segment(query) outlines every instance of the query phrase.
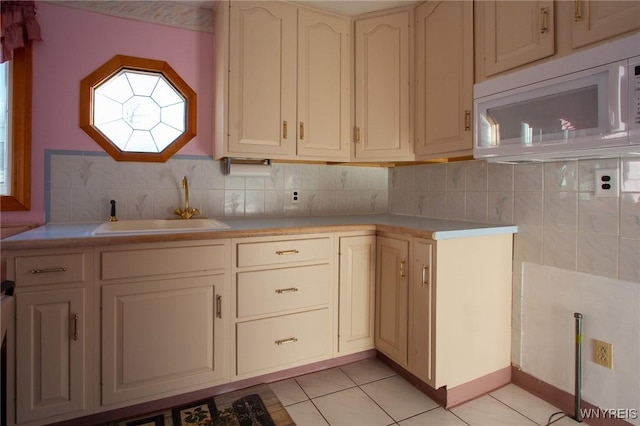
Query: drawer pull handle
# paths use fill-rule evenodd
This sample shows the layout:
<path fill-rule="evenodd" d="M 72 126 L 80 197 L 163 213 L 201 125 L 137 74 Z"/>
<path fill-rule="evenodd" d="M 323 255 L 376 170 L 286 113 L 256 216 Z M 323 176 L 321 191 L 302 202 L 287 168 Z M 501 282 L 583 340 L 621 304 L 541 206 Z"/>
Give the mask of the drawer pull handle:
<path fill-rule="evenodd" d="M 300 140 L 304 140 L 304 122 L 300 122 Z"/>
<path fill-rule="evenodd" d="M 288 135 L 288 125 L 287 121 L 283 121 L 283 138 L 286 139 Z"/>
<path fill-rule="evenodd" d="M 75 341 L 79 340 L 78 326 L 79 314 L 77 313 L 76 312 L 73 316 L 74 323 L 74 327 L 73 340 Z"/>
<path fill-rule="evenodd" d="M 276 340 L 274 343 L 277 345 L 281 345 L 291 343 L 297 342 L 298 340 L 297 338 L 293 337 L 289 338 L 280 340 Z"/>
<path fill-rule="evenodd" d="M 422 265 L 422 286 L 429 285 L 428 278 L 427 279 L 428 275 L 429 266 L 427 265 Z"/>
<path fill-rule="evenodd" d="M 540 33 L 544 34 L 545 33 L 549 31 L 548 26 L 548 8 L 544 7 L 546 8 L 540 8 L 540 22 L 541 20 L 540 29 Z"/>
<path fill-rule="evenodd" d="M 299 251 L 295 249 L 290 249 L 292 250 L 282 250 L 276 251 L 276 254 L 279 255 L 285 255 L 298 254 L 299 252 Z"/>
<path fill-rule="evenodd" d="M 406 261 L 402 260 L 400 262 L 400 276 L 401 278 L 405 278 L 405 274 L 404 269 L 405 262 Z"/>
<path fill-rule="evenodd" d="M 465 125 L 464 130 L 466 131 L 470 131 L 471 129 L 471 111 L 469 110 L 465 110 L 464 113 L 464 119 Z"/>
<path fill-rule="evenodd" d="M 216 295 L 216 317 L 218 318 L 222 318 L 222 296 L 220 295 Z"/>
<path fill-rule="evenodd" d="M 580 1 L 578 0 L 574 0 L 574 22 L 578 22 L 582 20 L 581 10 Z"/>
<path fill-rule="evenodd" d="M 582 18 L 580 0 L 574 0 L 574 22 L 578 22 L 582 20 Z"/>
<path fill-rule="evenodd" d="M 298 288 L 292 287 L 290 288 L 280 289 L 276 289 L 275 292 L 279 294 L 294 292 L 297 292 L 298 290 Z"/>
<path fill-rule="evenodd" d="M 51 273 L 62 272 L 66 272 L 68 268 L 64 267 L 57 267 L 53 268 L 39 269 L 34 269 L 30 270 L 31 274 Z"/>

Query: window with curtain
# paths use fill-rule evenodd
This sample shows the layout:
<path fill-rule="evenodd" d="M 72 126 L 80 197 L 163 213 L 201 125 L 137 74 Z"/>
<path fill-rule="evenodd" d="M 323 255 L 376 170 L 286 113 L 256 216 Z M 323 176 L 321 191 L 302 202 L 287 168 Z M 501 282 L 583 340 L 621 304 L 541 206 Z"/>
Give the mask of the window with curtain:
<path fill-rule="evenodd" d="M 30 40 L 41 40 L 40 29 L 35 17 L 36 10 L 34 1 L 11 1 L 3 0 L 0 4 L 1 21 L 0 30 L 0 40 L 2 45 L 0 61 L 0 210 L 5 211 L 30 210 L 31 168 L 31 104 L 32 70 Z"/>

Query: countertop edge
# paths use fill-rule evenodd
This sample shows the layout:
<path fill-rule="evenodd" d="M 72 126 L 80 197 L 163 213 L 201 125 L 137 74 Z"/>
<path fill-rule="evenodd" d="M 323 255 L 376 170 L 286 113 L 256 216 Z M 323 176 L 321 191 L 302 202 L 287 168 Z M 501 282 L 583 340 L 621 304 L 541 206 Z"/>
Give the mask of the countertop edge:
<path fill-rule="evenodd" d="M 473 223 L 465 222 L 460 222 L 460 229 L 433 230 L 427 228 L 429 221 L 440 222 L 444 220 L 438 219 L 384 215 L 370 217 L 371 221 L 364 219 L 359 223 L 346 220 L 345 223 L 287 225 L 283 222 L 282 226 L 278 227 L 274 225 L 262 227 L 258 224 L 255 228 L 243 224 L 241 229 L 228 229 L 209 231 L 177 232 L 153 234 L 119 235 L 92 235 L 90 225 L 85 224 L 84 232 L 78 231 L 79 236 L 61 237 L 47 236 L 45 232 L 39 235 L 21 239 L 20 234 L 8 240 L 1 240 L 2 251 L 13 250 L 88 247 L 159 242 L 175 242 L 189 240 L 225 239 L 255 237 L 295 235 L 304 234 L 346 232 L 361 231 L 379 231 L 383 232 L 407 234 L 437 240 L 512 233 L 517 233 L 517 225 L 502 225 L 480 224 L 475 228 Z M 459 221 L 444 221 L 450 225 Z M 409 218 L 410 223 L 402 223 Z M 77 225 L 79 229 L 84 225 Z M 397 219 L 400 223 L 394 223 Z"/>

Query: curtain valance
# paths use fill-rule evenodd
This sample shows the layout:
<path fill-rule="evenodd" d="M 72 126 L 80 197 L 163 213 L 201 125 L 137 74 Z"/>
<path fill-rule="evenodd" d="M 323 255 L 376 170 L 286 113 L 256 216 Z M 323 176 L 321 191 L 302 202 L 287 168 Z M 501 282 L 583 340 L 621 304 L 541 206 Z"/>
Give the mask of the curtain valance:
<path fill-rule="evenodd" d="M 40 27 L 35 17 L 36 13 L 35 1 L 8 1 L 2 0 L 0 8 L 1 12 L 0 38 L 2 46 L 2 53 L 0 62 L 5 62 L 13 58 L 13 52 L 15 49 L 27 46 L 31 40 L 41 40 Z"/>

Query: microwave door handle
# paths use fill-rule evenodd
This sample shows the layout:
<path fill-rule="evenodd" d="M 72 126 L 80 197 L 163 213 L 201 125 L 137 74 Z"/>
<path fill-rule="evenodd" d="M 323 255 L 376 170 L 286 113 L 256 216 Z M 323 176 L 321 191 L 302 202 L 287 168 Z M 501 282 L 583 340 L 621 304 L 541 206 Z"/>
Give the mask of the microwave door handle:
<path fill-rule="evenodd" d="M 628 87 L 628 78 L 624 65 L 615 65 L 616 72 L 610 72 L 609 75 L 608 87 L 610 88 L 608 96 L 609 112 L 609 120 L 610 132 L 618 132 L 628 130 L 623 118 L 627 115 L 627 110 L 628 100 L 625 95 L 625 91 L 621 88 Z"/>

